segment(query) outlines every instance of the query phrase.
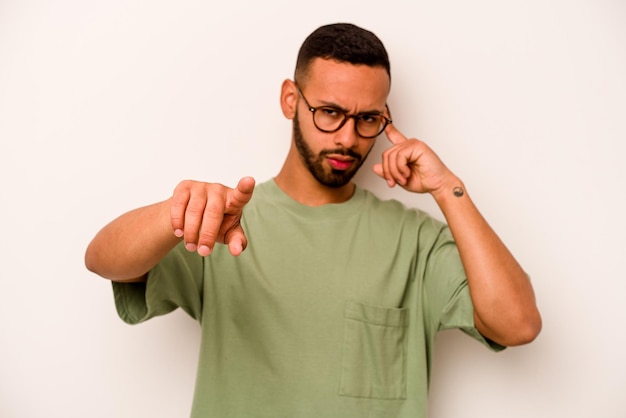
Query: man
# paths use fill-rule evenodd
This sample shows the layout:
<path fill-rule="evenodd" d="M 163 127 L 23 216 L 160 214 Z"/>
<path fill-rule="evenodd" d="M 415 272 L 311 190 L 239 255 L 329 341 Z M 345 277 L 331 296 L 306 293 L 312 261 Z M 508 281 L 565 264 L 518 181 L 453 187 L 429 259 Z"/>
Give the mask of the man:
<path fill-rule="evenodd" d="M 290 151 L 278 176 L 257 186 L 253 178 L 243 177 L 234 189 L 218 184 L 183 180 L 168 200 L 124 214 L 101 230 L 86 251 L 87 268 L 113 281 L 117 311 L 126 322 L 137 323 L 180 307 L 202 324 L 201 350 L 192 417 L 425 417 L 427 410 L 427 389 L 435 336 L 440 329 L 458 328 L 495 350 L 532 341 L 540 331 L 541 321 L 528 277 L 474 206 L 464 186 L 424 142 L 404 137 L 394 126 L 386 103 L 390 88 L 390 66 L 384 46 L 373 33 L 347 23 L 319 27 L 302 43 L 293 80 L 284 80 L 281 92 L 282 113 L 294 122 Z M 447 220 L 447 226 L 418 210 L 407 209 L 396 201 L 382 201 L 350 181 L 383 131 L 391 144 L 373 170 L 391 186 L 399 186 L 412 193 L 431 193 Z"/>

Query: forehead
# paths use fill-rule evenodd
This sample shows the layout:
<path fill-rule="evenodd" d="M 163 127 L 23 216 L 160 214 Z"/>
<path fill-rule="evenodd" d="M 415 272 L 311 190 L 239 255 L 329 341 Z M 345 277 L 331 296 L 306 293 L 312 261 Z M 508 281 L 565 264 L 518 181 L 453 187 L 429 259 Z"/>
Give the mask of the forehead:
<path fill-rule="evenodd" d="M 350 110 L 358 111 L 363 110 L 379 110 L 383 112 L 390 87 L 390 79 L 384 67 L 371 67 L 364 65 L 358 65 L 318 58 L 311 63 L 305 82 L 306 95 L 314 95 L 316 101 L 323 101 L 328 104 L 333 103 Z"/>

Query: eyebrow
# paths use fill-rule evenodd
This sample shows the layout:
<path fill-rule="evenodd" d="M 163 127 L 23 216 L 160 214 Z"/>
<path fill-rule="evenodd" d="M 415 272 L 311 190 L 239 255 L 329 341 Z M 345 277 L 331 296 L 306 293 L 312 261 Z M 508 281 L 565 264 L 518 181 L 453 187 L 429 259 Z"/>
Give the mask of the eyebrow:
<path fill-rule="evenodd" d="M 376 110 L 375 109 L 362 111 L 357 113 L 351 113 L 346 109 L 332 102 L 327 102 L 323 100 L 320 100 L 320 102 L 325 104 L 313 107 L 329 107 L 335 109 L 340 110 L 347 115 L 358 115 L 371 114 L 384 115 L 384 111 Z"/>

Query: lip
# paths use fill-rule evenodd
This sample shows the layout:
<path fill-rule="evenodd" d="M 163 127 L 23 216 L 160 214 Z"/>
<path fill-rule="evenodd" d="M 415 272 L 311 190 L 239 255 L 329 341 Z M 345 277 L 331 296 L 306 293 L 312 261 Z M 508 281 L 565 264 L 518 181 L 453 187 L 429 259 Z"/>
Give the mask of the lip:
<path fill-rule="evenodd" d="M 333 169 L 340 170 L 346 170 L 351 167 L 355 160 L 352 158 L 339 155 L 331 155 L 327 156 L 327 160 Z"/>

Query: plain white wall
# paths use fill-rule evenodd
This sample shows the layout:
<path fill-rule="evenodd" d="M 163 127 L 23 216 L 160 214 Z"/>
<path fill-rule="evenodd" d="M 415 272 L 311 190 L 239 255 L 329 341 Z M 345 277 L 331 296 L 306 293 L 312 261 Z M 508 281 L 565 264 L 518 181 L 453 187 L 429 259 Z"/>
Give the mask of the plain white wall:
<path fill-rule="evenodd" d="M 83 265 L 84 248 L 100 227 L 124 211 L 168 197 L 177 182 L 187 177 L 233 184 L 244 174 L 267 180 L 278 171 L 289 145 L 290 123 L 283 118 L 277 102 L 281 81 L 291 76 L 297 50 L 304 37 L 321 24 L 348 20 L 372 30 L 383 39 L 391 55 L 393 82 L 390 103 L 398 129 L 428 142 L 463 180 L 480 209 L 532 276 L 544 321 L 544 331 L 533 344 L 493 354 L 459 332 L 443 332 L 438 341 L 431 391 L 431 417 L 588 417 L 621 418 L 626 417 L 625 308 L 626 277 L 621 266 L 625 257 L 626 129 L 626 3 L 620 0 L 554 1 L 330 1 L 298 2 L 283 0 L 212 2 L 195 0 L 159 1 L 0 0 L 0 189 L 2 229 L 0 240 L 2 300 L 0 307 L 0 416 L 4 418 L 67 417 L 187 417 L 195 378 L 199 326 L 180 311 L 133 328 L 116 317 L 109 282 L 87 272 Z M 430 198 L 387 189 L 372 173 L 363 172 L 357 181 L 381 194 L 440 215 Z M 387 139 L 381 137 L 376 147 L 382 151 Z M 366 170 L 378 158 L 373 152 Z"/>

